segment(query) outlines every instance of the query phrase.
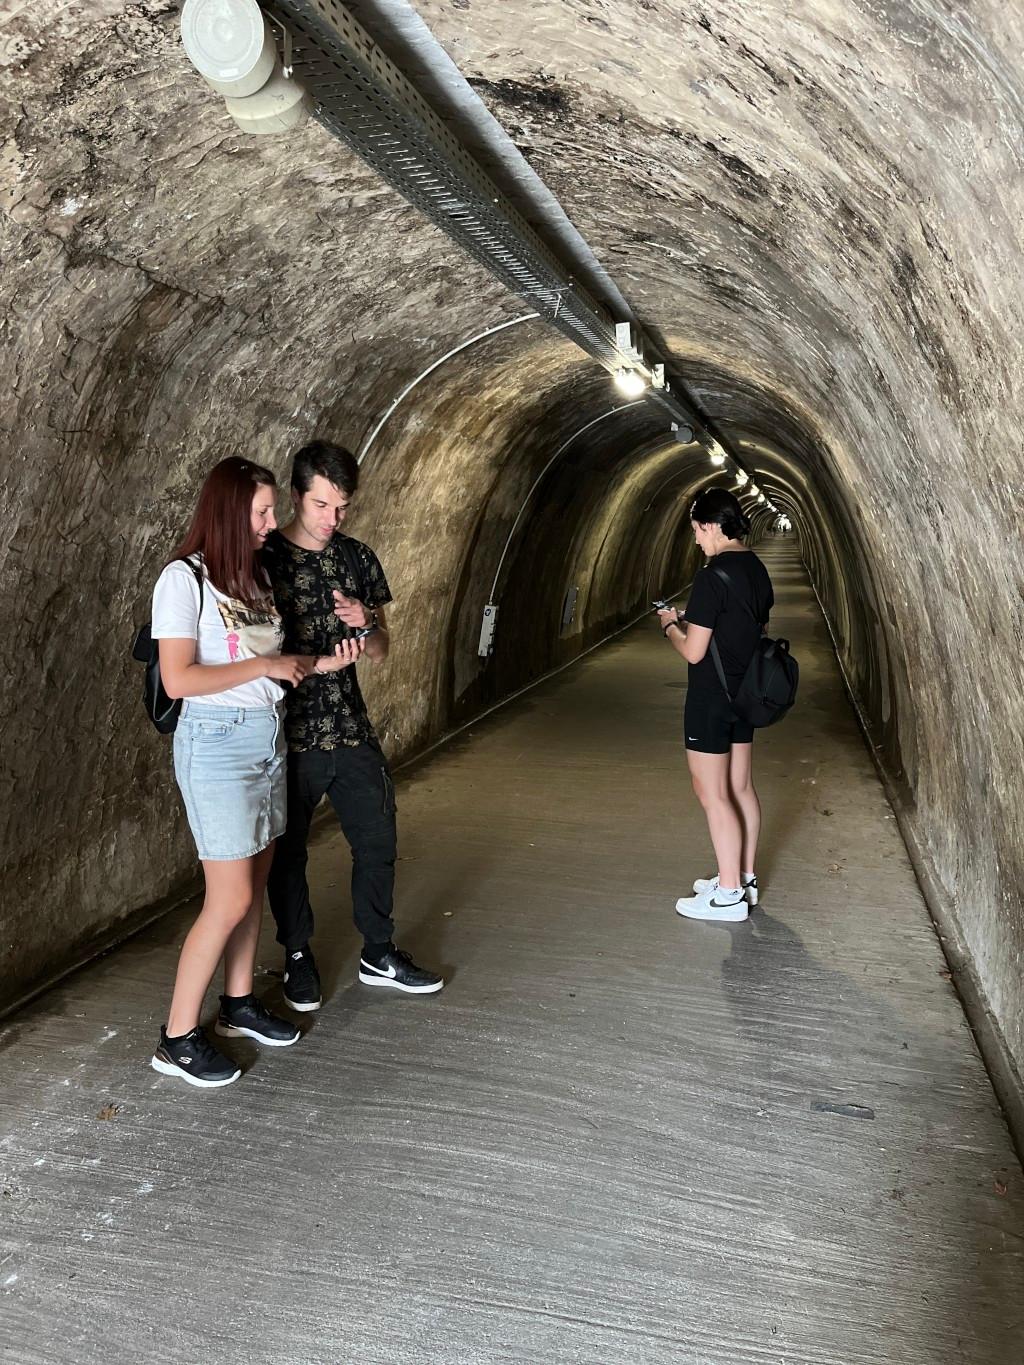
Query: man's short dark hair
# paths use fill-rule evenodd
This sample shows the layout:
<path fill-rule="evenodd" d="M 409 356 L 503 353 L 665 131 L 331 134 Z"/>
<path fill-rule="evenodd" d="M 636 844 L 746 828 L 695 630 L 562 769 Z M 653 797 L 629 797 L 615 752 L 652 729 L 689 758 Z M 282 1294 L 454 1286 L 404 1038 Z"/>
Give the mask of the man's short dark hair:
<path fill-rule="evenodd" d="M 355 494 L 359 479 L 359 466 L 354 454 L 346 448 L 324 441 L 316 440 L 305 445 L 294 454 L 290 486 L 302 496 L 309 490 L 313 478 L 318 475 L 325 478 L 336 487 L 349 496 Z"/>

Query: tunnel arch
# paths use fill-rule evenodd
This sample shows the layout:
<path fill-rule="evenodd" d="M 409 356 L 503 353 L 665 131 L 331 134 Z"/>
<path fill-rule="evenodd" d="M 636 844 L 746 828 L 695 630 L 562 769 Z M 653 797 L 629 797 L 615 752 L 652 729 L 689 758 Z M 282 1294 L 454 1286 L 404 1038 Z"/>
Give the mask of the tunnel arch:
<path fill-rule="evenodd" d="M 788 511 L 874 746 L 1014 1058 L 1024 1055 L 1022 854 L 1024 814 L 1015 798 L 1024 674 L 1019 519 L 1022 300 L 1019 288 L 1020 19 L 986 2 L 967 16 L 909 5 L 736 12 L 732 7 L 566 3 L 537 16 L 524 0 L 476 0 L 466 9 L 426 0 L 417 9 L 587 239 L 706 412 Z M 12 513 L 0 530 L 0 586 L 11 622 L 10 667 L 1 683 L 6 789 L 35 795 L 5 806 L 6 883 L 16 889 L 7 977 L 35 982 L 185 884 L 191 856 L 160 747 L 144 731 L 124 642 L 202 474 L 215 455 L 244 450 L 283 473 L 287 452 L 316 430 L 356 447 L 404 386 L 447 349 L 522 312 L 515 300 L 317 126 L 286 142 L 247 140 L 216 116 L 176 43 L 176 6 L 103 4 L 87 15 L 44 0 L 8 20 L 0 123 L 2 280 L 10 358 L 2 378 L 8 442 L 0 485 Z M 664 425 L 594 434 L 552 471 L 511 559 L 496 656 L 482 669 L 474 650 L 490 567 L 525 492 L 560 442 L 611 398 L 606 378 L 532 322 L 481 344 L 416 391 L 375 444 L 352 528 L 377 546 L 399 589 L 394 618 L 405 647 L 368 691 L 392 753 L 411 754 L 505 689 L 565 660 L 642 609 L 651 581 L 673 590 L 693 571 L 682 520 L 688 496 L 709 474 L 706 459 L 658 493 L 672 455 Z M 530 574 L 544 573 L 544 620 L 557 620 L 569 573 L 593 569 L 574 632 L 528 636 Z M 53 763 L 39 681 L 48 697 L 77 697 L 76 729 L 101 745 L 62 735 L 63 764 Z M 980 663 L 996 653 L 999 681 L 979 682 Z"/>

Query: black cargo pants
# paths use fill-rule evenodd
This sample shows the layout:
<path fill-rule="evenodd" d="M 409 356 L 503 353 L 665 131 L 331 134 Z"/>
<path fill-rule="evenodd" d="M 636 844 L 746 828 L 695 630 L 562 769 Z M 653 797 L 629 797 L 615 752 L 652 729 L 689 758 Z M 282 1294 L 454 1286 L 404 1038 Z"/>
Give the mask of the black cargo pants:
<path fill-rule="evenodd" d="M 354 925 L 368 943 L 383 944 L 392 940 L 394 926 L 392 917 L 396 839 L 395 797 L 392 776 L 386 759 L 375 739 L 359 745 L 289 753 L 287 763 L 287 827 L 277 843 L 268 883 L 269 902 L 277 925 L 277 940 L 289 950 L 301 948 L 313 935 L 314 924 L 306 872 L 308 858 L 307 841 L 313 813 L 323 796 L 327 795 L 351 850 L 353 860 L 351 885 Z"/>

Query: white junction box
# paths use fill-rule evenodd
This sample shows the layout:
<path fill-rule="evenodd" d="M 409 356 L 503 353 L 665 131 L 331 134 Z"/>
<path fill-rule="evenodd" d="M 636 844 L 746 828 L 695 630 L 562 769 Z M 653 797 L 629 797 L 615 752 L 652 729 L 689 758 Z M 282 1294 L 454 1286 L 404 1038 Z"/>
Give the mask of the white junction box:
<path fill-rule="evenodd" d="M 488 603 L 484 609 L 478 651 L 479 657 L 489 657 L 493 651 L 498 607 L 497 603 Z"/>

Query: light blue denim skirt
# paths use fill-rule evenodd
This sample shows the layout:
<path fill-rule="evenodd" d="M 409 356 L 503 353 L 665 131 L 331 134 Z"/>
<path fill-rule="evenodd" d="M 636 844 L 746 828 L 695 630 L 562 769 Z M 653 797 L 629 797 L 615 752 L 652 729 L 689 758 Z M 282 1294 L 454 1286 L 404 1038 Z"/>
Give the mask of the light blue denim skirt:
<path fill-rule="evenodd" d="M 259 708 L 236 708 L 184 701 L 174 734 L 174 770 L 200 860 L 237 860 L 255 855 L 283 833 L 286 820 L 286 746 L 283 729 L 283 706 Z"/>

